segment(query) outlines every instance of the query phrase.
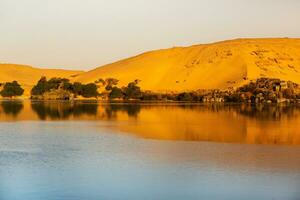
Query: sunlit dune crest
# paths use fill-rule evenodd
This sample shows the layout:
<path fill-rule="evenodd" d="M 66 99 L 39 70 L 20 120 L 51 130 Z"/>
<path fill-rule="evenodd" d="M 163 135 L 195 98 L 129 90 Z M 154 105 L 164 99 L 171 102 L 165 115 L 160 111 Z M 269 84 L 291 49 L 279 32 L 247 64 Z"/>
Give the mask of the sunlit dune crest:
<path fill-rule="evenodd" d="M 300 39 L 293 39 L 284 38 L 280 39 L 240 39 L 209 44 L 198 45 L 189 47 L 179 47 L 149 52 L 127 59 L 115 63 L 100 67 L 76 77 L 75 80 L 86 83 L 95 81 L 101 78 L 116 78 L 120 80 L 120 85 L 124 85 L 132 81 L 137 79 L 141 80 L 140 85 L 142 89 L 156 91 L 182 91 L 204 89 L 225 89 L 229 87 L 236 87 L 261 77 L 278 78 L 295 82 L 300 84 Z"/>

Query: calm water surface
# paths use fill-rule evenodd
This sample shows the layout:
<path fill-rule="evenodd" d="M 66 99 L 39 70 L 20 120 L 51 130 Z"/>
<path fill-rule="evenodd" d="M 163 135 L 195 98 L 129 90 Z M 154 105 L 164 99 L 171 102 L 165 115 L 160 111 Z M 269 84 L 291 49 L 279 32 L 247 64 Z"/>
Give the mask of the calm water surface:
<path fill-rule="evenodd" d="M 75 103 L 0 102 L 0 200 L 60 200 L 105 199 L 128 200 L 206 199 L 251 200 L 256 199 L 300 200 L 300 107 L 294 106 L 205 105 L 148 105 L 100 104 L 79 102 Z"/>

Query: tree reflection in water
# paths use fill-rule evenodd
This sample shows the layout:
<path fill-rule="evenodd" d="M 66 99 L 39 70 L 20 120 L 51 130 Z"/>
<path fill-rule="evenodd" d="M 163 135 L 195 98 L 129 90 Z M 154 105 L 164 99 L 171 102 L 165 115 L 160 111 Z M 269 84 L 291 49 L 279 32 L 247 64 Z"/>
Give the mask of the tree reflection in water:
<path fill-rule="evenodd" d="M 77 118 L 81 117 L 82 115 L 86 115 L 91 118 L 93 116 L 98 118 L 96 119 L 117 119 L 117 113 L 121 112 L 125 112 L 129 117 L 133 117 L 137 118 L 141 108 L 141 105 L 129 104 L 124 105 L 120 104 L 108 104 L 100 105 L 96 103 L 92 103 L 76 102 L 72 103 L 68 102 L 32 102 L 31 105 L 32 110 L 37 113 L 39 119 L 43 120 L 47 120 L 48 118 L 52 120 L 64 120 L 68 119 L 72 117 Z M 99 106 L 105 110 L 97 116 Z"/>
<path fill-rule="evenodd" d="M 89 103 L 81 103 L 61 102 L 32 102 L 31 105 L 32 110 L 37 113 L 38 117 L 42 120 L 46 120 L 49 118 L 52 120 L 59 120 L 68 119 L 71 117 L 80 117 L 81 115 L 96 116 L 97 114 L 97 110 L 98 106 L 97 104 Z"/>
<path fill-rule="evenodd" d="M 82 121 L 86 120 L 105 121 L 111 121 L 109 128 L 116 128 L 122 132 L 132 134 L 139 137 L 164 140 L 206 141 L 244 143 L 267 144 L 300 144 L 300 105 L 280 105 L 222 104 L 149 104 L 143 103 L 137 104 L 115 104 L 79 101 L 71 102 L 18 102 L 0 102 L 0 113 L 2 121 L 9 120 L 38 120 L 58 120 L 75 120 Z"/>
<path fill-rule="evenodd" d="M 137 118 L 141 110 L 141 105 L 139 104 L 109 104 L 104 106 L 105 108 L 105 113 L 107 118 L 110 119 L 116 119 L 118 111 L 119 112 L 123 112 L 127 113 L 128 116 L 131 117 Z"/>
<path fill-rule="evenodd" d="M 24 106 L 23 107 L 23 102 L 19 101 L 2 101 L 4 102 L 0 102 L 2 103 L 0 104 L 3 111 L 6 115 L 12 115 L 13 117 L 17 117 L 19 113 L 23 110 Z"/>

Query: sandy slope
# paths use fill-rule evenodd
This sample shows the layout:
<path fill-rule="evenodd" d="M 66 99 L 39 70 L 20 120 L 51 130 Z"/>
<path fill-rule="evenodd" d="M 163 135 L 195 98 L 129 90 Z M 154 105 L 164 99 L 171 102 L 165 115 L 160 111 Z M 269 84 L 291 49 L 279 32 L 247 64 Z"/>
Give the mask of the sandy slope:
<path fill-rule="evenodd" d="M 30 66 L 23 65 L 7 64 L 0 64 L 0 83 L 3 83 L 11 81 L 16 80 L 20 83 L 25 90 L 25 96 L 29 95 L 29 93 L 33 85 L 35 85 L 38 80 L 43 76 L 46 76 L 47 78 L 56 77 L 63 77 L 70 78 L 71 80 L 72 76 L 74 76 L 79 74 L 83 72 L 79 71 L 60 70 L 56 69 L 44 69 L 34 68 Z"/>
<path fill-rule="evenodd" d="M 141 80 L 140 86 L 145 90 L 162 91 L 175 91 L 219 88 L 236 87 L 250 80 L 262 77 L 275 77 L 300 83 L 300 39 L 291 39 L 284 38 L 280 39 L 242 39 L 227 41 L 204 45 L 199 45 L 188 47 L 180 47 L 149 52 L 111 64 L 97 68 L 97 69 L 84 73 L 74 79 L 74 80 L 86 83 L 95 81 L 101 78 L 116 78 L 120 80 L 120 85 L 124 85 L 131 81 L 137 79 Z"/>

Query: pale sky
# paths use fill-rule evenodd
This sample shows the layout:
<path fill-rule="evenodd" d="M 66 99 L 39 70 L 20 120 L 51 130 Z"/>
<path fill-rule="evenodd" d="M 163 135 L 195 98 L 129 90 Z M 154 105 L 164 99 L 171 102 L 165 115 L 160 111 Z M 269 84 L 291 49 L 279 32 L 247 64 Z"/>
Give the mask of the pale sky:
<path fill-rule="evenodd" d="M 86 70 L 138 54 L 145 51 L 178 46 L 184 46 L 230 39 L 250 37 L 300 37 L 300 0 L 0 0 L 0 63 L 11 63 L 26 64 L 38 67 L 49 68 L 82 69 Z"/>

